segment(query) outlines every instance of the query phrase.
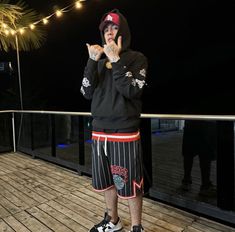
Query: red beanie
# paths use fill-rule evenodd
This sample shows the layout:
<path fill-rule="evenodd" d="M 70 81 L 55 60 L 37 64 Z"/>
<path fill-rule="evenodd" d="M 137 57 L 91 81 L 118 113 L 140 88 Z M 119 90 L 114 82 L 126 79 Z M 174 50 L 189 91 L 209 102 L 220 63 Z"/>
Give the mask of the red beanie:
<path fill-rule="evenodd" d="M 108 13 L 101 23 L 100 24 L 99 28 L 101 32 L 102 31 L 103 31 L 105 27 L 106 26 L 108 25 L 106 24 L 112 23 L 118 26 L 119 26 L 120 21 L 119 20 L 119 15 L 116 13 Z"/>

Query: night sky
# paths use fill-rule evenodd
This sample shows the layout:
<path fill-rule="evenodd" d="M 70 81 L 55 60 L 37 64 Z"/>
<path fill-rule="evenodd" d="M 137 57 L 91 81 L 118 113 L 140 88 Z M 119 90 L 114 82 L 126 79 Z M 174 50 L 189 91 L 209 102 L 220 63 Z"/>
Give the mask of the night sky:
<path fill-rule="evenodd" d="M 235 44 L 234 10 L 235 5 L 231 3 L 218 4 L 217 1 L 208 0 L 200 1 L 193 0 L 187 1 L 163 0 L 142 1 L 124 0 L 87 0 L 82 10 L 74 10 L 64 14 L 62 18 L 53 17 L 45 27 L 47 39 L 45 43 L 40 49 L 29 52 L 21 52 L 22 85 L 24 104 L 24 109 L 35 109 L 69 111 L 90 111 L 90 102 L 84 99 L 79 91 L 83 75 L 83 70 L 88 58 L 86 43 L 101 43 L 98 27 L 101 16 L 108 11 L 117 8 L 126 16 L 131 30 L 132 38 L 132 49 L 137 50 L 145 54 L 149 62 L 147 81 L 148 85 L 145 89 L 143 97 L 143 113 L 181 113 L 204 114 L 234 114 L 235 87 L 232 83 L 234 78 Z M 62 8 L 70 4 L 72 0 L 27 0 L 28 6 L 45 16 L 52 14 L 55 6 Z M 1 90 L 1 108 L 14 108 L 18 105 L 12 97 L 17 81 L 6 90 Z M 5 59 L 10 60 L 15 65 L 16 59 L 14 51 L 9 53 L 1 55 L 1 62 Z"/>

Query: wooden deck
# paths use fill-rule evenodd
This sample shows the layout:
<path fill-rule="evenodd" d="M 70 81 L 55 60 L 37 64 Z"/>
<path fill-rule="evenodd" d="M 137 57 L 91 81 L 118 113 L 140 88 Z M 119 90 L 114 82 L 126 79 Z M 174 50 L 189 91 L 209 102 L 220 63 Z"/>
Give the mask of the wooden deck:
<path fill-rule="evenodd" d="M 16 153 L 8 153 L 6 154 L 0 154 L 0 232 L 46 232 L 50 231 L 61 232 L 87 232 L 89 228 L 102 219 L 104 206 L 102 194 L 99 194 L 92 191 L 90 177 L 78 176 L 77 173 L 71 171 L 41 160 L 31 159 L 31 157 Z M 143 225 L 146 232 L 213 232 L 235 232 L 235 229 L 229 227 L 180 210 L 157 202 L 149 199 L 144 199 L 143 210 Z M 121 199 L 119 206 L 119 212 L 127 232 L 129 228 L 129 214 L 127 202 Z"/>

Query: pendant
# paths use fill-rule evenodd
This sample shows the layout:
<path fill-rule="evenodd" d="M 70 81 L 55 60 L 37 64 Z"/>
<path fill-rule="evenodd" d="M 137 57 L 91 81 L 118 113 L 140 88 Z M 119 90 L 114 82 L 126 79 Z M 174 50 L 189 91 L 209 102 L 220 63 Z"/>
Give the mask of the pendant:
<path fill-rule="evenodd" d="M 109 62 L 106 62 L 106 68 L 108 69 L 112 69 L 112 65 L 111 62 L 107 61 Z"/>

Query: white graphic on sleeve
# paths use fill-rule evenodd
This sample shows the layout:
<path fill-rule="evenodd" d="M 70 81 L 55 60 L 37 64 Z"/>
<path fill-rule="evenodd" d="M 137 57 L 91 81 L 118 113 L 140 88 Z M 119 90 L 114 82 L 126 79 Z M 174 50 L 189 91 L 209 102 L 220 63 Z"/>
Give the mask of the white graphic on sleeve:
<path fill-rule="evenodd" d="M 132 83 L 130 83 L 134 86 L 136 86 L 136 80 L 134 79 L 132 79 Z"/>
<path fill-rule="evenodd" d="M 80 91 L 84 96 L 85 94 L 85 92 L 83 86 L 81 86 Z"/>
<path fill-rule="evenodd" d="M 125 73 L 125 76 L 128 77 L 132 77 L 133 76 L 132 72 L 129 71 Z"/>
<path fill-rule="evenodd" d="M 145 83 L 145 81 L 144 80 L 140 80 L 136 79 L 136 82 L 139 88 L 142 89 Z"/>
<path fill-rule="evenodd" d="M 83 86 L 86 87 L 92 86 L 91 85 L 89 81 L 86 77 L 84 77 L 82 83 Z"/>
<path fill-rule="evenodd" d="M 146 77 L 146 69 L 141 69 L 143 70 L 140 70 L 139 74 L 144 77 Z"/>
<path fill-rule="evenodd" d="M 132 79 L 132 83 L 130 83 L 134 86 L 136 86 L 136 85 L 141 89 L 142 89 L 145 83 L 145 81 L 143 80 L 136 79 Z"/>

